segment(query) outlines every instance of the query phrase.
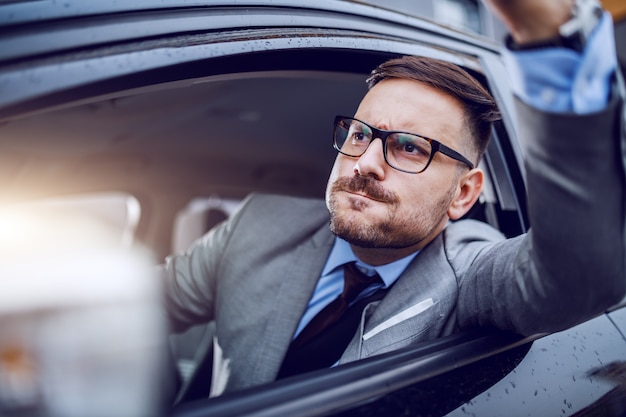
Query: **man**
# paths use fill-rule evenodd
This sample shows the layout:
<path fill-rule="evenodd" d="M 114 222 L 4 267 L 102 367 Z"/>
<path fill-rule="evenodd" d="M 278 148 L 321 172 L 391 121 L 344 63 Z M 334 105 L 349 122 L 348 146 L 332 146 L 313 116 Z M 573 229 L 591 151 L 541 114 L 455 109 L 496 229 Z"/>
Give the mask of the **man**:
<path fill-rule="evenodd" d="M 185 254 L 169 257 L 166 267 L 166 301 L 172 324 L 179 331 L 193 323 L 215 320 L 213 395 L 266 382 L 318 367 L 349 362 L 469 328 L 483 326 L 512 330 L 522 334 L 557 331 L 586 319 L 622 299 L 626 282 L 624 266 L 624 182 L 617 96 L 610 88 L 615 69 L 614 59 L 604 66 L 594 61 L 592 76 L 601 88 L 574 94 L 550 91 L 541 74 L 533 80 L 522 61 L 533 54 L 556 49 L 544 46 L 572 14 L 571 0 L 496 1 L 489 2 L 511 29 L 510 47 L 522 50 L 510 65 L 523 88 L 518 89 L 521 135 L 527 144 L 527 179 L 532 232 L 507 241 L 487 224 L 459 220 L 473 205 L 482 190 L 483 174 L 476 166 L 486 144 L 490 123 L 498 116 L 492 100 L 479 84 L 457 67 L 425 58 L 410 57 L 381 64 L 369 79 L 370 88 L 354 116 L 336 119 L 335 144 L 338 154 L 327 185 L 326 202 L 271 196 L 252 196 L 234 218 L 214 229 Z M 581 51 L 560 47 L 554 55 L 572 65 L 585 68 L 585 57 L 596 45 Z M 588 42 L 605 42 L 611 19 L 604 15 Z M 339 311 L 339 318 L 328 319 L 328 310 Z M 558 69 L 565 74 L 578 74 L 570 68 Z"/>

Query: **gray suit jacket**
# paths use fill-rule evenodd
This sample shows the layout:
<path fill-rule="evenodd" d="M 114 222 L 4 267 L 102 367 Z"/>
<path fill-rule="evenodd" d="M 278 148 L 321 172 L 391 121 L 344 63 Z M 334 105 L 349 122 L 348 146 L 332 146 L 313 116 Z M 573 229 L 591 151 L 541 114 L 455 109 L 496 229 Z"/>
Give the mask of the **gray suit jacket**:
<path fill-rule="evenodd" d="M 625 291 L 624 180 L 617 102 L 602 113 L 581 117 L 542 114 L 518 102 L 521 126 L 527 129 L 519 134 L 526 139 L 529 209 L 533 230 L 527 234 L 508 240 L 488 225 L 473 221 L 452 222 L 434 241 L 422 250 L 384 298 L 367 306 L 357 331 L 341 359 L 342 364 L 477 326 L 488 326 L 528 334 L 557 331 L 587 319 L 620 300 Z M 167 258 L 165 283 L 166 303 L 173 327 L 178 330 L 200 322 L 215 320 L 214 394 L 274 380 L 299 321 L 312 294 L 334 240 L 328 228 L 328 213 L 322 201 L 283 197 L 253 195 L 232 219 L 208 233 L 186 253 Z"/>

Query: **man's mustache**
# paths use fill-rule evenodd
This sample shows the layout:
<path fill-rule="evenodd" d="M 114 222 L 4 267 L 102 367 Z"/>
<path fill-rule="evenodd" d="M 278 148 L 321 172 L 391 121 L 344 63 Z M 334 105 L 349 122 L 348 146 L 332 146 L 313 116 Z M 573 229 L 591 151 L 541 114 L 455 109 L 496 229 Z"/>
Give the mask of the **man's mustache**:
<path fill-rule="evenodd" d="M 384 189 L 377 181 L 377 180 L 369 176 L 356 175 L 351 177 L 339 177 L 334 183 L 332 187 L 332 191 L 344 191 L 356 193 L 363 193 L 368 197 L 379 201 L 393 204 L 398 203 L 399 200 L 396 194 Z"/>

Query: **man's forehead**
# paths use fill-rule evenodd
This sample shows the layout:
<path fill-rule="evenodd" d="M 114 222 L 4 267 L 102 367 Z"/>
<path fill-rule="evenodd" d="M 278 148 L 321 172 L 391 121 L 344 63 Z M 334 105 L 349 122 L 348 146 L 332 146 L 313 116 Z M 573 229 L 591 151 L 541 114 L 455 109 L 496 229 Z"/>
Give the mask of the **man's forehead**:
<path fill-rule="evenodd" d="M 434 139 L 451 146 L 460 144 L 459 138 L 461 133 L 465 130 L 465 115 L 462 103 L 450 95 L 421 82 L 403 79 L 394 78 L 381 81 L 373 87 L 363 98 L 357 110 L 355 117 L 379 129 L 404 131 L 414 133 Z"/>

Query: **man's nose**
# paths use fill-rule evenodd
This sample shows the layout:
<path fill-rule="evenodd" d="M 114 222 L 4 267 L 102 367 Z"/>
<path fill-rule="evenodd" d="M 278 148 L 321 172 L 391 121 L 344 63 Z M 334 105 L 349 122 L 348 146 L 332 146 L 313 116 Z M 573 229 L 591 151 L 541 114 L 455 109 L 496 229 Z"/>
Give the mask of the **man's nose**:
<path fill-rule="evenodd" d="M 359 157 L 354 168 L 355 173 L 365 176 L 370 175 L 380 180 L 384 179 L 385 173 L 387 166 L 384 156 L 383 145 L 383 141 L 379 139 L 374 138 L 370 143 L 364 154 Z"/>

